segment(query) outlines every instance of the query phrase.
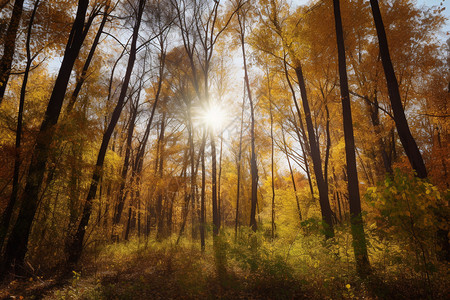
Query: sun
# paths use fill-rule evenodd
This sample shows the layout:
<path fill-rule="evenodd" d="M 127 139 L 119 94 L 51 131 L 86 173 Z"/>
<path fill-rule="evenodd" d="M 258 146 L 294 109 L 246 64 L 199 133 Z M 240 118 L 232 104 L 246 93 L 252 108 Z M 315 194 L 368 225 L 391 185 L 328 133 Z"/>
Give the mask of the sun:
<path fill-rule="evenodd" d="M 216 103 L 210 103 L 204 110 L 201 115 L 201 118 L 204 123 L 207 127 L 211 128 L 215 131 L 216 131 L 223 127 L 226 119 L 226 110 L 218 104 Z"/>

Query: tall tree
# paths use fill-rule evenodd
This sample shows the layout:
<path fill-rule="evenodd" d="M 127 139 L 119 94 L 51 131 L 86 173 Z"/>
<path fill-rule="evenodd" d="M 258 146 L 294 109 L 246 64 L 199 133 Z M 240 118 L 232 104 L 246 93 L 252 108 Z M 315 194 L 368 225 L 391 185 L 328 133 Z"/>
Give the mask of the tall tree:
<path fill-rule="evenodd" d="M 239 24 L 239 34 L 242 53 L 243 60 L 244 74 L 244 81 L 250 106 L 250 118 L 251 122 L 250 129 L 251 155 L 250 163 L 251 181 L 251 198 L 250 221 L 250 226 L 255 233 L 257 229 L 256 214 L 257 201 L 258 185 L 258 174 L 255 145 L 255 119 L 254 106 L 248 73 L 247 61 L 246 57 L 245 44 L 246 18 L 248 9 L 247 5 L 242 5 L 237 11 L 237 16 Z"/>
<path fill-rule="evenodd" d="M 388 44 L 386 33 L 382 18 L 378 0 L 370 0 L 373 16 L 378 38 L 380 54 L 385 76 L 395 123 L 400 140 L 410 163 L 419 178 L 427 178 L 427 171 L 421 154 L 414 138 L 411 133 L 406 117 L 403 106 L 399 90 L 399 87 L 391 59 Z"/>
<path fill-rule="evenodd" d="M 2 249 L 15 204 L 17 200 L 19 189 L 19 177 L 21 162 L 21 143 L 23 119 L 23 115 L 27 84 L 31 66 L 34 56 L 32 58 L 30 46 L 33 23 L 40 0 L 36 0 L 29 22 L 26 43 L 26 54 L 27 60 L 20 95 L 18 117 L 16 133 L 14 167 L 11 196 L 7 206 L 2 216 L 0 223 L 0 249 Z"/>
<path fill-rule="evenodd" d="M 192 75 L 192 82 L 198 98 L 201 102 L 203 107 L 213 106 L 213 101 L 210 96 L 210 86 L 209 79 L 211 68 L 211 61 L 217 40 L 227 27 L 231 20 L 235 12 L 226 17 L 224 20 L 220 20 L 220 0 L 216 0 L 212 3 L 204 0 L 190 2 L 185 0 L 170 0 L 177 14 L 178 25 L 180 29 L 184 47 L 190 63 Z M 212 201 L 213 213 L 213 231 L 216 236 L 219 232 L 220 226 L 220 222 L 217 199 L 217 166 L 216 151 L 215 132 L 211 128 L 209 133 L 211 150 Z M 201 89 L 201 82 L 203 82 L 203 89 Z M 199 74 L 199 66 L 202 72 Z"/>
<path fill-rule="evenodd" d="M 278 15 L 279 8 L 276 0 L 270 0 L 270 8 L 268 14 L 272 29 L 281 39 L 282 45 L 291 58 L 293 67 L 297 77 L 306 124 L 310 154 L 312 160 L 314 172 L 319 193 L 319 202 L 323 221 L 325 226 L 324 231 L 326 239 L 334 236 L 334 232 L 332 216 L 333 213 L 329 202 L 328 189 L 322 168 L 322 161 L 320 153 L 320 149 L 315 131 L 309 102 L 308 98 L 306 82 L 303 74 L 303 70 L 301 62 L 295 52 L 291 43 L 288 42 L 288 38 L 284 32 Z M 296 107 L 299 118 L 301 117 L 299 108 L 297 104 Z"/>
<path fill-rule="evenodd" d="M 3 261 L 3 266 L 6 270 L 21 271 L 24 265 L 24 260 L 27 249 L 28 240 L 32 224 L 36 211 L 38 205 L 40 188 L 43 180 L 50 148 L 52 143 L 54 130 L 60 114 L 71 72 L 84 40 L 84 22 L 87 10 L 89 4 L 89 0 L 79 0 L 75 21 L 74 21 L 66 47 L 63 60 L 44 116 L 36 141 L 32 156 L 26 181 L 26 184 L 22 199 L 22 203 L 17 220 L 13 228 L 7 244 Z"/>
<path fill-rule="evenodd" d="M 347 181 L 349 200 L 351 223 L 351 228 L 355 258 L 357 265 L 357 272 L 362 276 L 367 276 L 370 272 L 370 267 L 368 258 L 366 242 L 361 211 L 361 205 L 355 151 L 355 147 L 351 109 L 347 75 L 344 39 L 339 0 L 333 0 L 338 56 L 340 87 L 342 107 L 345 147 L 346 161 L 348 181 Z"/>
<path fill-rule="evenodd" d="M 89 220 L 91 215 L 93 202 L 101 175 L 105 157 L 109 142 L 122 111 L 124 102 L 132 72 L 136 58 L 137 47 L 137 43 L 142 16 L 146 0 L 139 0 L 136 15 L 136 20 L 134 25 L 131 46 L 125 75 L 118 100 L 107 128 L 103 136 L 102 141 L 98 155 L 88 194 L 84 206 L 80 223 L 76 232 L 69 242 L 68 247 L 68 263 L 73 266 L 77 263 L 81 255 L 83 248 L 83 242 Z"/>

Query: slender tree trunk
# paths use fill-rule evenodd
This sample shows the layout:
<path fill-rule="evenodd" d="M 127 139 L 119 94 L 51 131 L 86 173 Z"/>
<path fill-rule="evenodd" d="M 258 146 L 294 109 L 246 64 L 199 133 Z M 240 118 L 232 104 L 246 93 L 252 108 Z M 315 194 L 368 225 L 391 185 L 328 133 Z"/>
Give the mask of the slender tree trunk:
<path fill-rule="evenodd" d="M 377 139 L 377 143 L 379 148 L 378 151 L 382 158 L 384 167 L 386 173 L 391 174 L 393 173 L 392 166 L 392 162 L 388 155 L 386 150 L 386 146 L 381 135 L 380 124 L 379 113 L 378 102 L 377 91 L 375 91 L 372 103 L 366 100 L 366 104 L 370 110 L 371 122 L 374 128 L 375 134 Z"/>
<path fill-rule="evenodd" d="M 201 249 L 203 253 L 205 250 L 205 221 L 206 223 L 205 216 L 205 202 L 206 190 L 205 192 L 206 184 L 206 180 L 205 159 L 204 150 L 206 137 L 204 133 L 203 139 L 203 143 L 200 155 L 201 159 L 201 168 L 202 172 L 201 183 L 201 201 L 200 206 L 201 204 L 200 215 L 200 229 Z"/>
<path fill-rule="evenodd" d="M 220 219 L 218 210 L 217 191 L 217 162 L 216 153 L 215 134 L 213 129 L 211 127 L 210 131 L 211 145 L 211 160 L 212 167 L 211 171 L 212 181 L 212 202 L 213 224 L 213 233 L 215 236 L 218 235 L 220 227 Z"/>
<path fill-rule="evenodd" d="M 198 218 L 198 213 L 195 206 L 196 204 L 196 185 L 195 162 L 195 148 L 193 138 L 193 132 L 194 130 L 192 122 L 192 117 L 190 113 L 191 107 L 189 104 L 188 113 L 188 131 L 190 163 L 190 194 L 186 198 L 191 198 L 191 211 L 192 209 L 191 216 L 191 235 L 194 240 L 198 237 L 198 219 L 196 220 L 196 215 Z"/>
<path fill-rule="evenodd" d="M 236 190 L 237 188 L 236 197 L 236 207 L 235 226 L 235 241 L 236 243 L 239 223 L 239 215 L 240 195 L 241 173 L 241 169 L 242 149 L 243 127 L 244 114 L 245 100 L 245 87 L 244 89 L 244 93 L 241 112 L 241 120 L 240 129 L 239 142 L 239 146 L 237 164 L 237 185 Z"/>
<path fill-rule="evenodd" d="M 251 90 L 249 81 L 246 58 L 245 47 L 245 23 L 241 19 L 239 12 L 238 13 L 238 18 L 240 29 L 241 49 L 242 49 L 244 72 L 244 78 L 250 105 L 251 117 L 251 126 L 250 130 L 251 136 L 251 199 L 250 222 L 250 226 L 255 233 L 257 229 L 256 215 L 257 197 L 258 173 L 257 164 L 256 160 L 255 143 L 255 131 L 254 108 Z"/>
<path fill-rule="evenodd" d="M 357 267 L 357 271 L 361 277 L 365 277 L 371 272 L 368 257 L 366 241 L 361 212 L 361 204 L 359 190 L 359 186 L 356 162 L 355 148 L 351 109 L 348 85 L 344 40 L 341 17 L 339 0 L 333 0 L 336 33 L 338 53 L 338 57 L 340 84 L 343 118 L 346 160 L 347 165 L 348 185 L 351 225 L 351 231 L 353 239 L 353 245 Z"/>
<path fill-rule="evenodd" d="M 3 51 L 3 55 L 0 61 L 0 104 L 2 103 L 11 71 L 12 62 L 15 51 L 17 33 L 22 14 L 24 0 L 16 0 L 13 9 L 12 14 L 8 28 L 5 35 Z"/>
<path fill-rule="evenodd" d="M 289 155 L 287 149 L 284 131 L 283 127 L 282 130 L 283 143 L 285 152 L 289 168 L 294 191 L 296 200 L 297 208 L 299 216 L 299 220 L 302 221 L 302 217 L 300 205 L 299 200 L 297 193 L 297 190 L 294 175 L 292 167 L 290 162 Z"/>
<path fill-rule="evenodd" d="M 13 228 L 7 244 L 3 261 L 4 267 L 8 270 L 15 266 L 17 271 L 23 266 L 25 255 L 27 251 L 27 245 L 32 223 L 35 215 L 39 200 L 39 192 L 44 176 L 45 170 L 50 148 L 53 138 L 54 129 L 59 117 L 71 72 L 82 45 L 84 37 L 83 33 L 84 21 L 89 1 L 87 0 L 79 0 L 75 21 L 72 28 L 66 48 L 62 64 L 58 75 L 46 110 L 45 115 L 38 134 L 29 169 L 21 207 L 19 213 L 18 218 Z"/>
<path fill-rule="evenodd" d="M 325 182 L 322 171 L 322 166 L 319 146 L 316 141 L 316 134 L 315 134 L 308 100 L 306 90 L 306 86 L 303 75 L 301 66 L 299 62 L 297 62 L 295 69 L 299 84 L 307 128 L 308 134 L 309 145 L 311 152 L 311 156 L 313 163 L 314 174 L 316 175 L 316 180 L 319 192 L 319 201 L 323 220 L 327 228 L 325 228 L 325 237 L 329 238 L 334 236 L 334 230 L 332 220 L 332 213 L 329 201 L 328 192 L 328 187 Z"/>
<path fill-rule="evenodd" d="M 217 189 L 218 193 L 218 212 L 220 223 L 221 224 L 223 224 L 224 217 L 223 210 L 223 205 L 221 195 L 221 182 L 222 164 L 223 144 L 223 137 L 221 132 L 220 137 L 220 141 L 219 160 L 219 164 L 218 181 L 218 185 Z"/>
<path fill-rule="evenodd" d="M 271 21 L 277 34 L 281 37 L 284 49 L 287 51 L 294 61 L 294 68 L 298 81 L 304 111 L 309 143 L 309 151 L 312 159 L 314 172 L 316 176 L 316 180 L 319 193 L 319 200 L 324 228 L 325 237 L 329 238 L 334 236 L 334 230 L 332 220 L 332 211 L 330 205 L 328 193 L 328 187 L 325 181 L 322 169 L 322 163 L 320 154 L 320 150 L 313 124 L 306 89 L 306 85 L 300 61 L 298 60 L 289 43 L 287 43 L 284 37 L 283 32 L 279 23 L 277 15 L 277 4 L 275 0 L 270 1 L 272 17 Z M 295 100 L 294 102 L 301 122 L 300 110 Z M 289 84 L 288 73 L 285 71 L 286 76 Z"/>
<path fill-rule="evenodd" d="M 133 210 L 133 201 L 134 201 L 133 197 L 133 193 L 131 193 L 130 199 L 128 207 L 128 215 L 126 227 L 124 239 L 126 241 L 130 240 L 129 239 L 130 231 L 132 226 L 131 226 Z"/>
<path fill-rule="evenodd" d="M 422 156 L 416 143 L 410 131 L 402 103 L 397 80 L 392 63 L 389 51 L 388 43 L 384 26 L 378 2 L 378 0 L 370 0 L 373 16 L 378 38 L 381 58 L 387 84 L 388 91 L 394 116 L 394 119 L 399 137 L 409 161 L 416 174 L 420 178 L 427 178 L 427 171 Z"/>
<path fill-rule="evenodd" d="M 271 98 L 270 91 L 270 86 L 269 88 L 269 101 L 270 121 L 270 125 L 271 147 L 271 187 L 272 191 L 271 212 L 271 230 L 272 228 L 271 236 L 272 240 L 274 240 L 275 234 L 275 199 L 276 193 L 275 195 L 274 170 L 274 147 L 273 126 L 273 115 Z"/>
<path fill-rule="evenodd" d="M 69 115 L 73 109 L 79 94 L 84 83 L 87 77 L 87 72 L 94 55 L 96 49 L 99 43 L 100 38 L 103 32 L 103 29 L 106 23 L 109 13 L 109 2 L 107 2 L 106 6 L 104 11 L 102 20 L 91 47 L 90 51 L 86 60 L 84 64 L 80 78 L 78 78 L 75 88 L 72 94 L 68 104 L 66 108 L 66 114 Z"/>
<path fill-rule="evenodd" d="M 324 105 L 326 113 L 326 138 L 327 138 L 325 154 L 324 165 L 324 177 L 325 183 L 328 187 L 328 165 L 330 154 L 331 145 L 330 126 L 330 119 L 328 105 L 325 100 L 325 105 Z"/>
<path fill-rule="evenodd" d="M 163 112 L 161 122 L 161 126 L 159 138 L 158 142 L 159 150 L 159 158 L 158 163 L 159 161 L 158 172 L 160 185 L 157 197 L 156 204 L 157 228 L 157 240 L 161 240 L 162 238 L 166 236 L 166 230 L 164 220 L 165 216 L 164 213 L 165 209 L 163 209 L 163 197 L 165 199 L 166 189 L 162 187 L 166 185 L 163 184 L 164 177 L 163 179 L 164 173 L 164 148 L 165 140 L 164 142 L 165 126 L 165 112 Z"/>
<path fill-rule="evenodd" d="M 19 187 L 19 179 L 21 159 L 21 139 L 22 133 L 23 113 L 26 93 L 26 89 L 30 70 L 33 59 L 31 56 L 30 44 L 33 22 L 40 0 L 36 0 L 28 26 L 28 30 L 26 42 L 26 51 L 27 61 L 22 84 L 19 105 L 17 129 L 16 129 L 15 152 L 14 169 L 13 173 L 12 190 L 8 204 L 2 216 L 0 224 L 0 251 L 3 247 L 3 244 L 7 233 L 14 207 L 18 197 Z"/>
<path fill-rule="evenodd" d="M 133 31 L 133 35 L 130 52 L 126 72 L 117 104 L 114 110 L 108 127 L 103 137 L 94 172 L 91 181 L 90 187 L 84 207 L 81 220 L 79 224 L 78 229 L 71 242 L 69 247 L 68 260 L 69 265 L 75 265 L 78 261 L 81 255 L 83 247 L 83 242 L 87 226 L 91 215 L 93 200 L 94 200 L 106 153 L 108 144 L 121 113 L 131 75 L 136 57 L 136 47 L 139 29 L 145 4 L 145 0 L 140 0 L 138 5 L 139 5 L 136 22 Z"/>
<path fill-rule="evenodd" d="M 113 226 L 120 223 L 121 216 L 125 201 L 125 188 L 128 171 L 129 166 L 130 162 L 130 158 L 132 143 L 132 139 L 136 120 L 138 108 L 138 102 L 134 106 L 132 103 L 132 108 L 131 115 L 128 127 L 125 154 L 123 165 L 122 167 L 121 180 L 119 189 L 118 204 L 113 220 Z"/>
<path fill-rule="evenodd" d="M 294 119 L 293 123 L 296 131 L 303 155 L 303 159 L 310 189 L 311 199 L 314 199 L 314 191 L 312 183 L 308 160 L 307 161 L 306 151 L 310 155 L 311 151 L 308 146 L 307 138 L 304 127 L 303 121 L 301 116 L 302 116 L 298 103 L 296 95 L 290 79 L 287 67 L 287 62 L 284 56 L 283 63 L 284 71 L 286 79 L 292 95 L 293 100 L 299 119 L 300 128 L 298 128 L 295 115 L 291 107 L 291 111 Z M 300 132 L 302 133 L 302 137 L 300 136 Z M 303 136 L 303 142 L 301 141 Z"/>

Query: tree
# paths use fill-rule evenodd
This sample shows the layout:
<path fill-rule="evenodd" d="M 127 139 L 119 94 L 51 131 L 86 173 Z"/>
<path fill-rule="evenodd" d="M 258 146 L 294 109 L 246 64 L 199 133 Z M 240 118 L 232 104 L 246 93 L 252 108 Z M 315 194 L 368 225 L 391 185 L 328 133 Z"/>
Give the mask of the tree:
<path fill-rule="evenodd" d="M 332 212 L 328 195 L 328 189 L 322 168 L 322 162 L 320 154 L 320 150 L 314 129 L 310 106 L 308 99 L 306 83 L 304 78 L 302 65 L 296 54 L 294 52 L 292 44 L 288 43 L 279 20 L 277 2 L 271 0 L 270 4 L 269 21 L 271 22 L 273 30 L 281 39 L 283 48 L 288 52 L 293 62 L 292 64 L 296 74 L 300 91 L 300 92 L 308 136 L 310 153 L 313 164 L 313 168 L 319 193 L 319 202 L 321 210 L 322 218 L 324 222 L 326 239 L 334 236 L 334 231 L 332 217 Z M 297 105 L 296 105 L 298 116 L 301 117 L 300 112 Z"/>
<path fill-rule="evenodd" d="M 28 26 L 28 31 L 26 41 L 26 51 L 27 59 L 23 82 L 21 89 L 19 106 L 17 126 L 16 132 L 15 151 L 14 169 L 12 185 L 12 190 L 9 202 L 4 212 L 3 213 L 0 225 L 0 249 L 2 249 L 15 204 L 17 200 L 19 188 L 19 177 L 21 161 L 21 142 L 23 119 L 23 114 L 26 92 L 27 83 L 32 62 L 34 58 L 31 55 L 30 43 L 34 18 L 39 4 L 40 0 L 36 0 Z"/>
<path fill-rule="evenodd" d="M 250 85 L 248 73 L 246 55 L 245 44 L 246 19 L 248 12 L 248 8 L 242 5 L 237 12 L 237 16 L 239 24 L 239 30 L 242 54 L 243 60 L 244 72 L 244 76 L 245 86 L 247 90 L 247 96 L 249 100 L 250 108 L 250 114 L 251 124 L 250 128 L 251 150 L 251 159 L 250 163 L 251 173 L 251 199 L 250 222 L 250 226 L 255 233 L 257 229 L 256 214 L 257 201 L 258 183 L 258 173 L 256 157 L 255 142 L 255 120 L 254 105 Z"/>
<path fill-rule="evenodd" d="M 340 84 L 342 107 L 345 144 L 346 161 L 347 167 L 349 202 L 350 206 L 351 228 L 353 239 L 353 244 L 358 273 L 365 278 L 370 272 L 370 267 L 368 259 L 367 249 L 361 212 L 361 204 L 359 192 L 359 186 L 355 153 L 355 145 L 353 131 L 352 117 L 349 92 L 346 65 L 345 48 L 339 0 L 333 0 L 337 45 L 338 49 L 339 71 Z"/>
<path fill-rule="evenodd" d="M 406 154 L 411 165 L 419 178 L 427 178 L 427 171 L 422 156 L 414 139 L 410 131 L 403 107 L 401 99 L 397 80 L 390 56 L 387 38 L 382 18 L 380 9 L 378 4 L 378 0 L 370 0 L 373 16 L 378 38 L 380 54 L 382 62 L 392 108 L 397 131 Z"/>
<path fill-rule="evenodd" d="M 101 146 L 98 155 L 88 194 L 84 206 L 80 222 L 77 230 L 73 237 L 70 240 L 68 246 L 68 264 L 72 266 L 77 264 L 83 249 L 83 241 L 92 211 L 93 201 L 95 197 L 108 145 L 116 125 L 119 119 L 123 106 L 129 83 L 136 58 L 137 42 L 143 12 L 146 0 L 139 0 L 136 15 L 136 19 L 133 31 L 130 53 L 128 60 L 126 72 L 121 88 L 120 94 L 116 105 L 106 131 L 103 136 Z"/>
<path fill-rule="evenodd" d="M 7 243 L 3 263 L 6 270 L 20 271 L 24 266 L 24 260 L 27 249 L 27 245 L 32 223 L 35 215 L 38 203 L 38 195 L 43 179 L 54 130 L 60 114 L 71 71 L 82 45 L 84 38 L 84 21 L 89 1 L 87 0 L 79 0 L 76 16 L 67 44 L 62 64 L 56 80 L 52 94 L 49 101 L 45 115 L 38 134 L 29 169 L 22 202 L 17 220 L 13 228 Z"/>

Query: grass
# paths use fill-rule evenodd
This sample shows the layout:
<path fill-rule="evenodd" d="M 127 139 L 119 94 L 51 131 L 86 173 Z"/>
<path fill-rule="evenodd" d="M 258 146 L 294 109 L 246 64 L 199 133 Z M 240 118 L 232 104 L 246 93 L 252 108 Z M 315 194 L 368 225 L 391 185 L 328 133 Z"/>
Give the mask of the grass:
<path fill-rule="evenodd" d="M 324 241 L 320 234 L 297 234 L 290 238 L 279 238 L 272 242 L 261 234 L 254 237 L 257 247 L 256 251 L 252 248 L 248 232 L 244 232 L 236 244 L 232 234 L 222 234 L 216 241 L 215 247 L 209 239 L 205 253 L 201 252 L 198 241 L 193 242 L 186 238 L 176 247 L 174 237 L 162 242 L 157 242 L 152 239 L 145 241 L 134 239 L 128 242 L 105 245 L 90 249 L 86 253 L 81 264 L 81 271 L 72 273 L 71 278 L 60 284 L 43 291 L 38 289 L 33 290 L 31 286 L 37 282 L 46 283 L 49 279 L 39 278 L 33 281 L 25 280 L 13 286 L 5 287 L 9 296 L 51 299 L 256 299 L 447 299 L 449 282 L 448 264 L 437 265 L 432 275 L 431 287 L 425 279 L 422 273 L 411 266 L 409 254 L 396 244 L 371 246 L 371 261 L 373 269 L 373 275 L 363 281 L 355 274 L 350 235 L 344 230 L 340 230 L 334 239 Z M 370 239 L 371 243 L 375 245 L 375 240 Z"/>

